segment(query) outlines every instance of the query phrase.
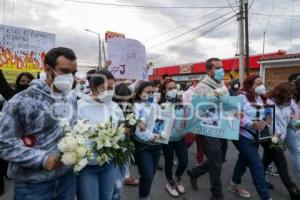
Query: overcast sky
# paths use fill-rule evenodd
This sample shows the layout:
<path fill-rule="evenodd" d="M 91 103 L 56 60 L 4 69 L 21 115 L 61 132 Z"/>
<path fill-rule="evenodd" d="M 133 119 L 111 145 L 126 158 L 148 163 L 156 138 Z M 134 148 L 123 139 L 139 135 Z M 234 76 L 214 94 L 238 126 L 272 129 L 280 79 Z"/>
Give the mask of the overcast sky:
<path fill-rule="evenodd" d="M 155 66 L 161 66 L 202 61 L 210 57 L 230 58 L 234 56 L 237 50 L 237 39 L 238 33 L 236 17 L 222 24 L 226 20 L 234 15 L 237 10 L 237 0 L 115 0 L 81 0 L 87 2 L 93 2 L 168 7 L 187 7 L 191 6 L 206 7 L 227 7 L 229 8 L 159 9 L 133 8 L 77 3 L 60 0 L 1 0 L 0 8 L 2 16 L 0 14 L 1 24 L 23 27 L 56 34 L 56 46 L 66 46 L 74 49 L 80 62 L 97 64 L 98 47 L 97 36 L 83 29 L 87 28 L 100 33 L 103 37 L 106 30 L 124 33 L 126 37 L 136 39 L 142 42 L 146 47 L 149 62 L 153 62 Z M 250 12 L 250 49 L 252 54 L 262 53 L 263 45 L 263 34 L 266 30 L 265 52 L 273 52 L 280 49 L 290 52 L 300 52 L 300 1 L 292 0 L 254 0 Z M 217 24 L 221 25 L 213 29 Z"/>

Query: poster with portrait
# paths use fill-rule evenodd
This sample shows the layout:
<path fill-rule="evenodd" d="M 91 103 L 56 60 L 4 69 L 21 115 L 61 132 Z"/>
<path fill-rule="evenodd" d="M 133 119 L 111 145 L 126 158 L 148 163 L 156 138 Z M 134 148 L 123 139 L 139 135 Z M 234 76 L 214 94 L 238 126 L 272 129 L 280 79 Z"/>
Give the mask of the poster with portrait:
<path fill-rule="evenodd" d="M 191 118 L 187 121 L 187 125 L 184 132 L 190 132 L 201 135 L 218 138 L 233 140 L 239 140 L 240 122 L 238 115 L 241 110 L 242 98 L 238 96 L 233 97 L 231 96 L 218 97 L 202 96 L 194 96 L 192 100 L 191 108 Z"/>
<path fill-rule="evenodd" d="M 271 138 L 275 133 L 275 106 L 273 105 L 266 105 L 262 106 L 258 105 L 254 105 L 255 108 L 256 106 L 256 118 L 252 119 L 252 121 L 261 121 L 264 126 L 265 127 L 261 130 L 256 132 L 258 138 L 258 142 L 262 142 L 271 139 Z"/>
<path fill-rule="evenodd" d="M 150 115 L 149 122 L 147 129 L 153 132 L 153 134 L 155 134 L 159 136 L 159 138 L 157 141 L 157 142 L 165 144 L 168 144 L 172 129 L 174 121 L 172 117 L 172 113 L 169 113 L 171 112 L 161 110 L 160 112 L 155 112 L 157 111 L 153 110 Z"/>

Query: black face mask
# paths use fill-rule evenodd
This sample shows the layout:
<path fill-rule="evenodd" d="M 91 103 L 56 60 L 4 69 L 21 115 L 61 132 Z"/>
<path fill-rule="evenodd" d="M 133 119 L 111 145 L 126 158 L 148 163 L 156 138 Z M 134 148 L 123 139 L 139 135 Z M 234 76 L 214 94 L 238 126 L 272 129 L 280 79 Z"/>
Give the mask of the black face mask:
<path fill-rule="evenodd" d="M 22 84 L 24 85 L 18 84 L 16 88 L 18 91 L 22 91 L 28 88 L 29 86 L 29 84 Z"/>

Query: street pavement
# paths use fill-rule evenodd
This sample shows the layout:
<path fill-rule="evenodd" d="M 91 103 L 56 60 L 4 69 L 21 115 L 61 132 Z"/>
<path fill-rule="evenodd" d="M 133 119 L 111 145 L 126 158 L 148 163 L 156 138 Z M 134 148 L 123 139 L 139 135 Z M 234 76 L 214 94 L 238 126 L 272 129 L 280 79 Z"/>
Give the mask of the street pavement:
<path fill-rule="evenodd" d="M 200 177 L 198 181 L 199 189 L 198 191 L 194 191 L 191 187 L 188 176 L 184 173 L 182 182 L 186 189 L 186 193 L 178 198 L 176 199 L 183 200 L 209 200 L 211 196 L 210 189 L 210 183 L 208 174 Z M 230 142 L 229 149 L 227 155 L 227 162 L 223 166 L 222 177 L 222 181 L 225 198 L 227 200 L 242 200 L 243 198 L 238 197 L 227 190 L 228 186 L 230 182 L 233 171 L 234 166 L 237 159 L 238 153 L 232 144 Z M 169 196 L 165 189 L 166 180 L 163 171 L 157 171 L 156 176 L 155 174 L 154 182 L 152 186 L 151 195 L 151 200 L 170 200 L 175 199 Z M 290 200 L 289 195 L 287 191 L 281 181 L 279 177 L 272 177 L 267 175 L 267 180 L 275 185 L 275 189 L 271 191 L 273 200 Z M 257 194 L 250 175 L 249 169 L 243 178 L 243 186 L 251 192 L 251 200 L 260 200 Z M 124 191 L 122 197 L 123 200 L 134 200 L 138 199 L 138 187 L 125 186 Z M 285 152 L 288 160 L 289 168 L 290 175 L 296 184 L 300 187 L 300 177 L 296 175 L 296 171 L 290 156 L 289 152 Z M 13 199 L 13 185 L 12 181 L 8 181 L 10 182 L 6 182 L 6 191 L 4 196 L 0 196 L 0 200 L 9 200 Z M 189 152 L 189 168 L 193 167 L 196 163 L 195 152 L 194 146 Z M 138 174 L 136 166 L 131 166 L 131 172 L 133 177 L 138 177 Z M 163 157 L 162 155 L 160 162 L 163 166 Z"/>

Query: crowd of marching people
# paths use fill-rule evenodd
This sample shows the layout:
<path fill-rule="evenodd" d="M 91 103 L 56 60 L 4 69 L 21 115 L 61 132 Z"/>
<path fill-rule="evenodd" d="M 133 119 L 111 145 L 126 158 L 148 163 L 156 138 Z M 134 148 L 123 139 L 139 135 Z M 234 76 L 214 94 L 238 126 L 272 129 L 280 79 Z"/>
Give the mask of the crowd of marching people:
<path fill-rule="evenodd" d="M 28 73 L 22 73 L 18 76 L 14 89 L 7 83 L 2 73 L 0 73 L 0 93 L 5 100 L 0 117 L 0 195 L 4 193 L 4 177 L 14 180 L 14 200 L 48 200 L 52 199 L 65 200 L 113 200 L 122 199 L 122 189 L 124 184 L 138 186 L 138 200 L 150 200 L 151 187 L 162 153 L 164 161 L 163 168 L 166 180 L 165 190 L 173 197 L 178 197 L 187 191 L 181 181 L 186 172 L 194 190 L 198 190 L 197 179 L 208 172 L 210 179 L 212 200 L 225 200 L 221 181 L 222 165 L 225 161 L 229 140 L 184 132 L 187 122 L 188 109 L 187 105 L 191 103 L 193 96 L 209 96 L 217 89 L 221 89 L 224 96 L 242 96 L 242 109 L 238 116 L 240 120 L 240 131 L 239 140 L 232 141 L 238 154 L 228 191 L 245 198 L 250 198 L 251 194 L 242 185 L 242 179 L 248 167 L 260 200 L 268 200 L 272 199 L 269 191 L 275 187 L 265 179 L 265 174 L 271 164 L 276 166 L 281 180 L 293 200 L 300 200 L 300 191 L 289 172 L 284 148 L 272 148 L 271 139 L 260 140 L 257 135 L 257 131 L 265 131 L 267 124 L 259 120 L 254 121 L 257 106 L 275 105 L 275 124 L 274 137 L 283 142 L 291 155 L 297 170 L 300 176 L 300 74 L 292 74 L 286 82 L 280 83 L 267 92 L 262 79 L 259 75 L 250 75 L 241 83 L 237 80 L 232 81 L 229 88 L 224 83 L 224 70 L 221 60 L 217 58 L 208 59 L 206 63 L 206 77 L 198 83 L 195 82 L 184 91 L 180 91 L 175 81 L 167 77 L 163 80 L 151 82 L 147 81 L 118 80 L 106 69 L 88 71 L 85 80 L 76 79 L 77 66 L 75 53 L 70 48 L 58 47 L 50 50 L 46 55 L 44 62 L 44 75 L 37 79 Z M 79 120 L 88 120 L 94 127 L 110 119 L 115 128 L 122 122 L 129 113 L 134 113 L 139 123 L 134 127 L 125 127 L 125 134 L 133 143 L 135 148 L 133 160 L 129 160 L 121 166 L 115 164 L 113 160 L 100 166 L 96 158 L 89 160 L 86 166 L 78 173 L 74 173 L 72 167 L 63 164 L 57 145 L 63 136 L 61 128 L 57 119 L 66 117 L 72 125 Z M 170 137 L 167 144 L 159 143 L 159 136 L 147 128 L 152 110 L 162 110 L 167 104 L 175 116 Z M 195 141 L 197 148 L 197 166 L 188 170 L 188 149 Z M 139 180 L 130 176 L 130 167 L 133 163 L 138 167 Z M 259 148 L 263 148 L 263 154 L 259 154 Z M 176 161 L 176 171 L 172 170 Z"/>

